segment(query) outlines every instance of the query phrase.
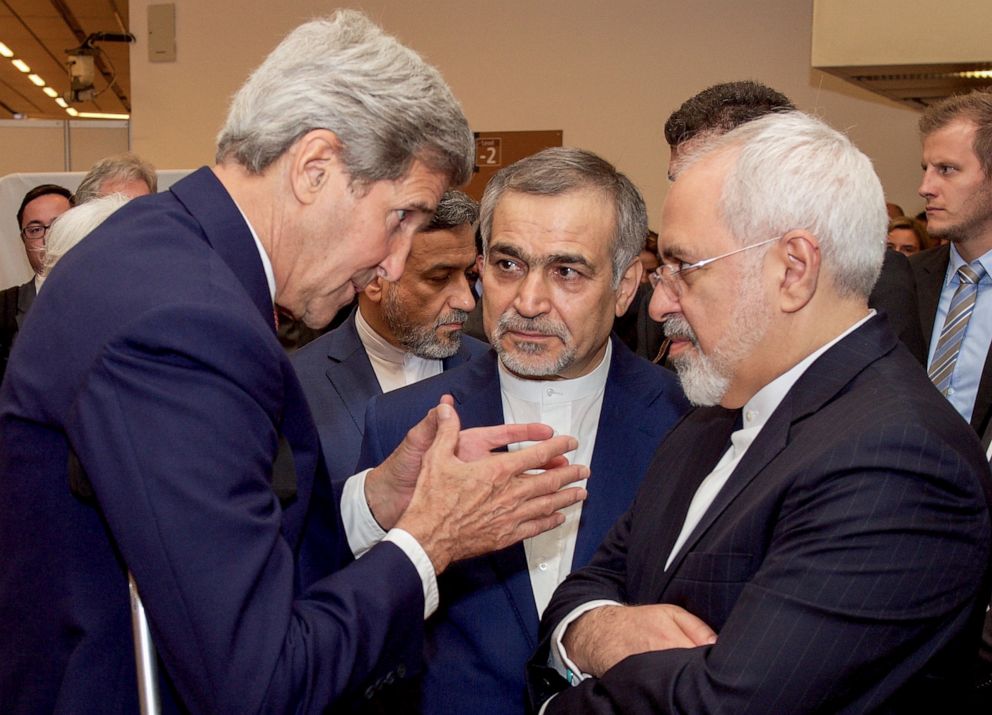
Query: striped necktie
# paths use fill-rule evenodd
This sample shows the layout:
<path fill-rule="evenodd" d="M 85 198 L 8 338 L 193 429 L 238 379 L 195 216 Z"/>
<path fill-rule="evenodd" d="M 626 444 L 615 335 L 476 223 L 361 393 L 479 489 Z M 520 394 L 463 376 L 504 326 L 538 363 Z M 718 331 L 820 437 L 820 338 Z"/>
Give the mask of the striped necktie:
<path fill-rule="evenodd" d="M 963 265 L 958 269 L 959 285 L 954 294 L 928 372 L 930 379 L 942 394 L 946 397 L 950 388 L 951 380 L 969 320 L 974 310 L 979 282 L 985 274 L 983 266 L 976 260 L 974 267 L 970 264 Z"/>

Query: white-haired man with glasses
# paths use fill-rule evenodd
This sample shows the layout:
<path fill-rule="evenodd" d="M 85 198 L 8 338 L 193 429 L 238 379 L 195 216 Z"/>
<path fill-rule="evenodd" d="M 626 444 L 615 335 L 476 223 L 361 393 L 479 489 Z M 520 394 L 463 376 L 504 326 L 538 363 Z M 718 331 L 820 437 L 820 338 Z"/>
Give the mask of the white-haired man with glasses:
<path fill-rule="evenodd" d="M 10 287 L 0 292 L 0 381 L 2 381 L 12 344 L 37 294 L 38 280 L 42 270 L 45 253 L 45 238 L 54 220 L 71 207 L 71 192 L 62 186 L 51 184 L 44 184 L 33 188 L 25 194 L 17 213 L 17 221 L 27 258 L 34 273 L 31 279 L 22 285 Z"/>
<path fill-rule="evenodd" d="M 769 115 L 703 144 L 686 162 L 666 199 L 651 312 L 679 347 L 673 360 L 688 398 L 698 406 L 666 437 L 631 509 L 619 520 L 588 565 L 559 586 L 541 622 L 542 645 L 531 665 L 531 694 L 547 713 L 770 713 L 961 712 L 989 591 L 992 489 L 983 453 L 972 431 L 933 389 L 919 365 L 867 302 L 884 257 L 887 218 L 882 190 L 869 161 L 847 138 L 811 117 L 794 112 Z"/>

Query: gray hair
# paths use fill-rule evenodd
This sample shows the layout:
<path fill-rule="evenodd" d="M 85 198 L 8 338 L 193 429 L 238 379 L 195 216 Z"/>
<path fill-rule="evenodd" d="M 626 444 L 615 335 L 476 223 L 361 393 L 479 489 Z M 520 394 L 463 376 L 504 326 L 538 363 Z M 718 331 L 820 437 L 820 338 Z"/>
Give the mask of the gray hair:
<path fill-rule="evenodd" d="M 132 152 L 126 152 L 102 159 L 94 164 L 81 181 L 74 195 L 74 205 L 80 205 L 101 196 L 100 189 L 102 184 L 108 180 L 117 181 L 130 181 L 141 180 L 147 185 L 151 193 L 157 193 L 157 175 L 155 167 Z"/>
<path fill-rule="evenodd" d="M 428 232 L 454 228 L 464 225 L 473 226 L 479 217 L 479 203 L 463 192 L 456 190 L 448 190 L 441 198 L 431 222 L 424 230 Z"/>
<path fill-rule="evenodd" d="M 261 173 L 307 132 L 317 129 L 332 130 L 341 142 L 342 160 L 351 180 L 362 184 L 403 178 L 416 159 L 433 171 L 444 173 L 454 186 L 467 182 L 473 170 L 474 139 L 459 104 L 437 70 L 355 10 L 339 10 L 329 17 L 308 22 L 294 29 L 257 68 L 234 96 L 225 125 L 218 135 L 217 163 L 233 160 L 252 173 Z"/>
<path fill-rule="evenodd" d="M 484 253 L 488 250 L 494 211 L 506 191 L 543 196 L 554 196 L 584 189 L 602 190 L 614 203 L 616 226 L 612 245 L 613 261 L 613 288 L 617 288 L 624 273 L 633 261 L 638 259 L 648 229 L 645 203 L 639 191 L 629 179 L 608 162 L 591 152 L 573 148 L 549 148 L 519 161 L 501 170 L 490 179 L 481 202 L 481 235 Z"/>
<path fill-rule="evenodd" d="M 98 197 L 70 209 L 56 218 L 47 234 L 44 261 L 40 276 L 46 278 L 59 260 L 72 248 L 101 224 L 112 214 L 130 200 L 123 194 L 115 193 L 102 197 Z"/>
<path fill-rule="evenodd" d="M 820 121 L 797 111 L 770 115 L 747 123 L 712 141 L 689 157 L 683 169 L 720 150 L 737 154 L 724 182 L 719 209 L 723 221 L 740 245 L 749 245 L 801 228 L 818 237 L 823 266 L 839 295 L 867 298 L 875 285 L 883 263 L 888 222 L 883 189 L 869 159 L 845 136 Z"/>

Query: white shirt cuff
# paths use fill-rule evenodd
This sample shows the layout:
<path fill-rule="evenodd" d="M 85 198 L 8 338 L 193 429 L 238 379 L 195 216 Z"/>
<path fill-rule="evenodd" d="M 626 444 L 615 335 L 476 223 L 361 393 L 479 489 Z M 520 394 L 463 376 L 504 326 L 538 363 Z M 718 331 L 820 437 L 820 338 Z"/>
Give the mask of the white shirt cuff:
<path fill-rule="evenodd" d="M 424 597 L 424 618 L 426 619 L 437 610 L 439 603 L 439 594 L 436 576 L 432 562 L 417 540 L 408 532 L 402 529 L 393 528 L 388 532 L 383 540 L 392 542 L 404 552 L 414 565 L 417 570 L 422 582 Z"/>
<path fill-rule="evenodd" d="M 373 546 L 383 539 L 386 533 L 378 524 L 372 514 L 365 497 L 364 487 L 366 477 L 372 469 L 368 469 L 348 478 L 343 488 L 340 508 L 341 518 L 349 546 L 355 558 L 359 558 Z"/>
<path fill-rule="evenodd" d="M 552 634 L 552 640 L 549 659 L 549 664 L 573 686 L 592 676 L 581 671 L 568 656 L 563 645 L 563 637 L 569 625 L 587 612 L 605 606 L 618 606 L 623 605 L 615 601 L 602 599 L 587 602 L 575 608 L 557 625 Z"/>
<path fill-rule="evenodd" d="M 356 559 L 364 555 L 368 550 L 381 541 L 390 541 L 403 551 L 416 568 L 421 580 L 424 594 L 424 619 L 428 617 L 437 610 L 439 603 L 439 596 L 436 576 L 432 562 L 417 540 L 405 530 L 395 528 L 385 533 L 374 518 L 365 497 L 364 486 L 369 469 L 348 478 L 343 488 L 340 510 L 343 525 L 350 548 Z"/>

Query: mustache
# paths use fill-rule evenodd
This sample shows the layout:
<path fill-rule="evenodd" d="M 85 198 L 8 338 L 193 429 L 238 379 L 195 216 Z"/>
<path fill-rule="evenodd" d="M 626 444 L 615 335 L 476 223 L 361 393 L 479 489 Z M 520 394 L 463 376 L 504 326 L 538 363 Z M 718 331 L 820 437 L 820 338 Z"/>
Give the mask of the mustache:
<path fill-rule="evenodd" d="M 467 320 L 469 316 L 469 313 L 460 309 L 454 309 L 449 312 L 441 315 L 437 317 L 433 326 L 435 329 L 445 324 L 458 323 L 464 324 Z"/>
<path fill-rule="evenodd" d="M 664 321 L 664 333 L 667 338 L 672 339 L 680 339 L 689 340 L 695 348 L 699 348 L 698 338 L 688 322 L 682 315 L 671 315 Z"/>
<path fill-rule="evenodd" d="M 525 318 L 514 311 L 508 311 L 502 314 L 494 330 L 494 336 L 497 340 L 510 331 L 515 331 L 537 333 L 542 335 L 556 337 L 565 342 L 571 341 L 571 334 L 567 327 L 562 323 L 546 317 Z"/>

